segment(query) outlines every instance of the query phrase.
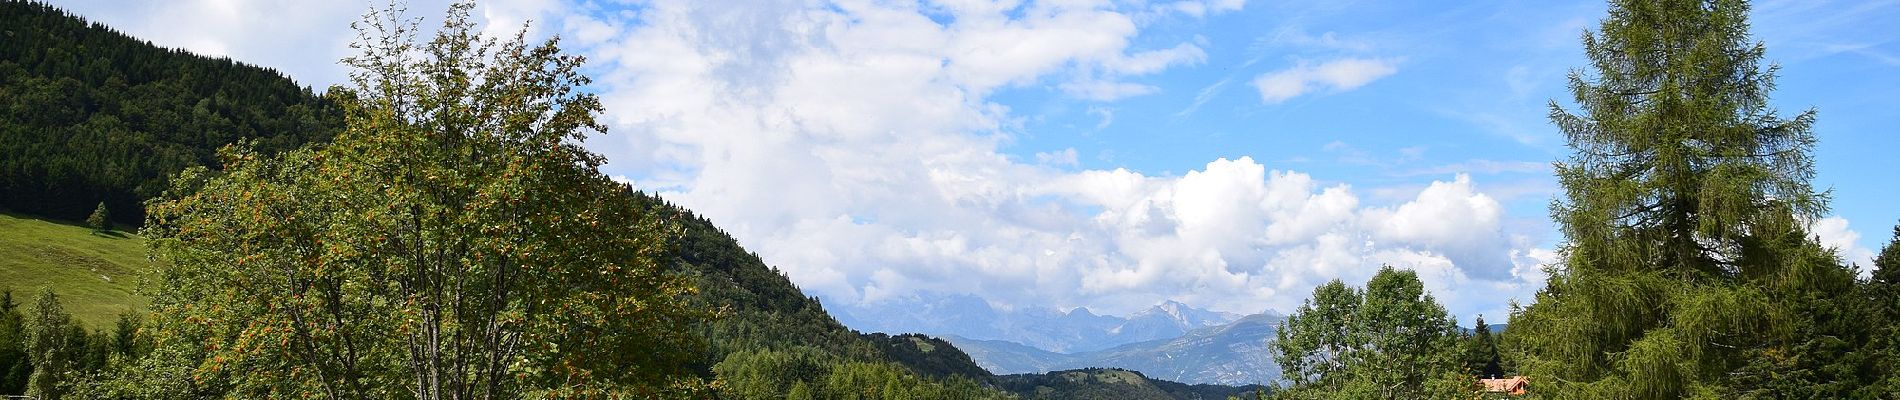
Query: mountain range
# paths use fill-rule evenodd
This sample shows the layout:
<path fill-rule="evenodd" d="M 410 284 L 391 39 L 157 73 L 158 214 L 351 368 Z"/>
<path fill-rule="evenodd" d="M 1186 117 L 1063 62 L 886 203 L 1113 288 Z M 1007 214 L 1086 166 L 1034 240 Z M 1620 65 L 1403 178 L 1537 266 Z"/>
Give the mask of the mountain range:
<path fill-rule="evenodd" d="M 1225 324 L 1198 328 L 1176 337 L 1125 344 L 1106 349 L 1069 353 L 1055 352 L 1009 341 L 976 339 L 954 335 L 943 335 L 944 339 L 954 344 L 980 366 L 996 374 L 1027 374 L 1095 367 L 1117 368 L 1140 371 L 1149 377 L 1192 384 L 1244 385 L 1270 383 L 1279 378 L 1279 369 L 1269 353 L 1268 346 L 1284 316 L 1270 312 L 1246 316 Z"/>
<path fill-rule="evenodd" d="M 1077 353 L 1104 350 L 1127 344 L 1176 338 L 1195 330 L 1228 324 L 1242 318 L 1239 314 L 1198 309 L 1176 301 L 1167 301 L 1127 316 L 1099 315 L 1084 306 L 1065 311 L 1044 307 L 1021 307 L 1006 309 L 994 307 L 982 299 L 971 295 L 945 295 L 941 296 L 915 296 L 878 302 L 874 305 L 852 305 L 827 307 L 844 324 L 863 331 L 912 332 L 936 335 L 952 335 L 968 339 L 1013 342 L 1046 352 L 1059 353 Z"/>

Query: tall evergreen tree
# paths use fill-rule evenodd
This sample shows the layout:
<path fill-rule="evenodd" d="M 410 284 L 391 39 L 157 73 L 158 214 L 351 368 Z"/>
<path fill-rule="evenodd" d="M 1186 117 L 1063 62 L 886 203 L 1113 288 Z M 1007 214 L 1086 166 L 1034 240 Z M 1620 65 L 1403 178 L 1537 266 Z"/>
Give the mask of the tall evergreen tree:
<path fill-rule="evenodd" d="M 1801 368 L 1837 353 L 1796 354 L 1796 350 L 1822 329 L 1837 329 L 1840 318 L 1829 305 L 1838 294 L 1852 292 L 1852 273 L 1811 239 L 1803 226 L 1826 211 L 1826 194 L 1811 190 L 1814 110 L 1783 118 L 1768 104 L 1776 67 L 1760 65 L 1765 47 L 1748 39 L 1748 3 L 1740 0 L 1613 0 L 1599 28 L 1582 36 L 1591 69 L 1570 74 L 1570 87 L 1579 108 L 1574 112 L 1552 102 L 1550 116 L 1575 153 L 1555 168 L 1566 194 L 1551 210 L 1566 237 L 1565 258 L 1531 306 L 1513 317 L 1511 327 L 1527 358 L 1522 365 L 1543 392 L 1561 398 L 1661 398 L 1767 392 L 1771 396 L 1792 396 L 1782 384 L 1818 377 L 1776 373 L 1770 366 Z"/>
<path fill-rule="evenodd" d="M 23 395 L 32 369 L 25 347 L 24 316 L 19 308 L 19 304 L 14 300 L 12 290 L 0 290 L 0 395 Z"/>
<path fill-rule="evenodd" d="M 1892 285 L 1900 285 L 1900 224 L 1894 228 L 1893 238 L 1882 248 L 1880 252 L 1872 261 L 1871 279 L 1873 283 Z"/>
<path fill-rule="evenodd" d="M 1498 341 L 1481 315 L 1476 318 L 1472 334 L 1465 341 L 1465 354 L 1464 367 L 1466 371 L 1480 378 L 1500 378 L 1504 373 Z"/>
<path fill-rule="evenodd" d="M 1873 358 L 1870 362 L 1874 371 L 1888 371 L 1886 375 L 1862 390 L 1870 397 L 1880 394 L 1900 395 L 1900 374 L 1894 374 L 1890 371 L 1900 371 L 1900 226 L 1895 226 L 1893 237 L 1873 260 L 1872 270 L 1864 291 L 1871 305 L 1865 313 L 1862 326 L 1867 327 L 1873 336 L 1864 353 Z"/>

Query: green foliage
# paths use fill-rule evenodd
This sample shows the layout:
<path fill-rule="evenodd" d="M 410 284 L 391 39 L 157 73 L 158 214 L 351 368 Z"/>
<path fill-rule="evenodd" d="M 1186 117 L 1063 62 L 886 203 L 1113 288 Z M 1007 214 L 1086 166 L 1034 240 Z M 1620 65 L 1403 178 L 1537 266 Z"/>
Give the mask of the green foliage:
<path fill-rule="evenodd" d="M 29 378 L 32 372 L 32 366 L 26 350 L 25 316 L 19 308 L 20 304 L 15 301 L 11 289 L 0 291 L 0 395 L 23 395 Z"/>
<path fill-rule="evenodd" d="M 56 290 L 65 309 L 85 325 L 94 329 L 109 327 L 121 313 L 144 308 L 148 300 L 136 293 L 140 280 L 153 268 L 140 238 L 120 232 L 96 234 L 89 228 L 0 213 L 0 259 L 0 284 L 31 294 L 44 286 Z"/>
<path fill-rule="evenodd" d="M 1900 225 L 1894 228 L 1893 238 L 1885 245 L 1874 259 L 1871 268 L 1871 278 L 1874 283 L 1889 285 L 1900 285 Z"/>
<path fill-rule="evenodd" d="M 61 307 L 58 297 L 51 289 L 42 289 L 34 302 L 34 306 L 25 319 L 23 347 L 29 362 L 34 368 L 27 382 L 25 394 L 39 399 L 56 400 L 63 398 L 69 389 L 70 382 L 79 371 L 85 355 L 85 333 Z"/>
<path fill-rule="evenodd" d="M 999 385 L 1022 398 L 1055 400 L 1064 399 L 1195 399 L 1202 398 L 1219 399 L 1245 392 L 1249 389 L 1221 387 L 1227 390 L 1207 390 L 1215 388 L 1202 387 L 1198 388 L 1177 384 L 1172 387 L 1164 387 L 1162 381 L 1152 380 L 1137 371 L 1107 368 L 1086 368 L 1077 370 L 1057 371 L 1041 374 L 1022 374 L 999 377 Z M 1205 389 L 1207 393 L 1199 393 L 1194 389 Z"/>
<path fill-rule="evenodd" d="M 138 224 L 143 219 L 140 201 L 158 195 L 167 185 L 164 177 L 192 165 L 215 165 L 215 148 L 244 139 L 252 140 L 260 151 L 273 153 L 328 139 L 342 123 L 340 109 L 272 70 L 218 58 L 203 57 L 182 50 L 161 48 L 30 0 L 0 0 L 0 27 L 4 27 L 5 39 L 0 41 L 0 208 L 69 220 L 83 220 L 89 211 L 83 204 L 102 200 L 116 212 L 115 223 Z"/>
<path fill-rule="evenodd" d="M 918 374 L 897 363 L 854 361 L 838 357 L 810 347 L 796 347 L 785 351 L 765 350 L 747 350 L 733 353 L 714 367 L 721 395 L 739 399 L 784 399 L 807 398 L 848 399 L 964 399 L 1003 398 L 1002 394 L 989 389 L 967 377 L 932 378 Z"/>
<path fill-rule="evenodd" d="M 1464 397 L 1475 393 L 1474 380 L 1464 373 L 1456 328 L 1446 311 L 1425 291 L 1415 272 L 1384 267 L 1368 282 L 1364 292 L 1335 280 L 1316 288 L 1313 296 L 1292 314 L 1277 333 L 1272 348 L 1285 376 L 1294 386 L 1275 394 L 1280 398 L 1374 398 L 1391 399 Z"/>
<path fill-rule="evenodd" d="M 1577 113 L 1552 103 L 1551 119 L 1564 133 L 1574 154 L 1555 168 L 1567 194 L 1551 208 L 1567 239 L 1564 263 L 1550 269 L 1551 277 L 1533 305 L 1511 316 L 1512 342 L 1537 392 L 1557 398 L 1658 398 L 1751 396 L 1785 398 L 1836 398 L 1847 394 L 1825 386 L 1854 386 L 1866 378 L 1840 344 L 1866 340 L 1848 322 L 1859 299 L 1851 271 L 1809 237 L 1802 221 L 1811 221 L 1825 211 L 1827 195 L 1811 190 L 1814 111 L 1783 119 L 1767 104 L 1775 68 L 1759 66 L 1764 47 L 1748 39 L 1748 4 L 1739 0 L 1661 1 L 1615 0 L 1599 29 L 1582 37 L 1592 69 L 1570 75 Z"/>
<path fill-rule="evenodd" d="M 1857 353 L 1866 360 L 1857 367 L 1864 369 L 1860 374 L 1875 377 L 1855 393 L 1856 397 L 1867 398 L 1900 395 L 1900 376 L 1891 372 L 1900 370 L 1900 226 L 1895 226 L 1893 237 L 1881 250 L 1874 260 L 1870 278 L 1861 288 L 1867 305 L 1850 313 L 1841 323 L 1853 325 L 1852 329 L 1869 335 L 1868 341 Z"/>
<path fill-rule="evenodd" d="M 1266 393 L 1266 387 L 1259 385 L 1232 386 L 1199 384 L 1192 385 L 1149 378 L 1140 372 L 1113 368 L 1086 368 L 1074 370 L 1056 371 L 1040 374 L 1016 374 L 996 377 L 997 385 L 1021 398 L 1032 399 L 1218 399 L 1237 397 L 1252 398 Z"/>
<path fill-rule="evenodd" d="M 1478 378 L 1501 378 L 1508 374 L 1503 367 L 1501 352 L 1498 341 L 1481 315 L 1476 318 L 1473 333 L 1465 338 L 1462 343 L 1464 357 L 1462 362 L 1464 370 Z"/>
<path fill-rule="evenodd" d="M 95 231 L 106 231 L 110 226 L 110 215 L 105 203 L 101 201 L 86 220 L 87 225 Z"/>
<path fill-rule="evenodd" d="M 588 81 L 575 71 L 582 60 L 562 54 L 554 41 L 530 45 L 520 33 L 510 40 L 483 39 L 469 17 L 472 3 L 454 5 L 432 42 L 414 43 L 414 26 L 389 10 L 364 17 L 359 56 L 348 59 L 357 88 L 331 90 L 347 111 L 348 125 L 331 144 L 268 156 L 243 143 L 222 151 L 223 172 L 194 168 L 179 175 L 163 199 L 150 203 L 145 233 L 162 263 L 152 305 L 158 353 L 190 374 L 203 389 L 238 397 L 459 398 L 482 397 L 648 397 L 693 384 L 685 367 L 701 346 L 688 327 L 702 316 L 678 299 L 692 291 L 688 281 L 665 270 L 661 256 L 674 228 L 624 200 L 624 188 L 597 172 L 602 159 L 579 146 L 586 133 L 605 130 L 593 117 L 601 109 L 594 95 L 574 89 Z"/>

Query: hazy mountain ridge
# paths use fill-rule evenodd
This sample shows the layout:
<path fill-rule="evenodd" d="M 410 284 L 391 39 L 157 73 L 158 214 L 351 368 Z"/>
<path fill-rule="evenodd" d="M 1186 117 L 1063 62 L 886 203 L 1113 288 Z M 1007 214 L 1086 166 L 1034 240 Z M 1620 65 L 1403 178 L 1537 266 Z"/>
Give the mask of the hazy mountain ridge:
<path fill-rule="evenodd" d="M 1193 384 L 1243 385 L 1269 383 L 1279 378 L 1279 369 L 1268 351 L 1268 346 L 1284 316 L 1272 312 L 1247 316 L 1226 324 L 1196 329 L 1178 337 L 1125 344 L 1108 349 L 1071 353 L 1052 352 L 1021 344 L 997 340 L 980 340 L 950 335 L 943 338 L 966 352 L 976 363 L 996 374 L 1021 374 L 1094 367 L 1117 368 L 1140 371 L 1149 377 Z"/>
<path fill-rule="evenodd" d="M 916 332 L 940 336 L 953 335 L 969 340 L 997 340 L 1016 343 L 1050 353 L 1077 353 L 1103 350 L 1132 343 L 1177 338 L 1193 330 L 1222 325 L 1240 319 L 1242 315 L 1198 309 L 1176 301 L 1168 301 L 1125 317 L 1097 314 L 1083 306 L 1066 311 L 1043 307 L 1000 309 L 975 296 L 967 295 L 944 295 L 940 296 L 917 296 L 881 301 L 873 306 L 852 305 L 832 306 L 840 302 L 827 302 L 830 311 L 843 323 L 861 331 Z"/>

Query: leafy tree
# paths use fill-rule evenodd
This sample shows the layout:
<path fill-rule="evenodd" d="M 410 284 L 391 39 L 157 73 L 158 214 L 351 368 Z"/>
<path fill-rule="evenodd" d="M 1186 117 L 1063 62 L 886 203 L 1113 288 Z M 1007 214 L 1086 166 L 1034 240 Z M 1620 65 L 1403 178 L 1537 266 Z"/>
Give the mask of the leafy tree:
<path fill-rule="evenodd" d="M 223 172 L 195 168 L 179 175 L 163 200 L 151 202 L 145 231 L 162 262 L 152 308 L 160 356 L 188 371 L 204 390 L 234 397 L 439 398 L 656 396 L 692 384 L 688 366 L 701 346 L 688 327 L 701 316 L 678 299 L 692 290 L 684 279 L 665 270 L 660 258 L 673 228 L 625 200 L 625 188 L 597 172 L 603 160 L 578 144 L 589 133 L 605 130 L 593 117 L 601 108 L 594 95 L 575 89 L 588 81 L 576 71 L 582 59 L 562 54 L 555 40 L 531 45 L 520 32 L 508 40 L 484 39 L 468 16 L 473 4 L 459 3 L 429 43 L 415 43 L 415 25 L 387 9 L 370 15 L 359 24 L 361 54 L 348 59 L 355 87 L 330 90 L 347 112 L 347 128 L 330 144 L 267 157 L 242 144 L 222 151 Z"/>
<path fill-rule="evenodd" d="M 24 347 L 33 370 L 28 382 L 25 394 L 39 399 L 54 400 L 64 398 L 71 380 L 79 368 L 85 345 L 83 331 L 74 336 L 72 331 L 80 329 L 70 315 L 66 313 L 53 290 L 49 288 L 43 288 L 35 300 L 33 308 L 25 320 L 25 340 Z"/>
<path fill-rule="evenodd" d="M 1295 311 L 1277 333 L 1273 346 L 1275 358 L 1294 387 L 1275 393 L 1278 398 L 1440 398 L 1469 396 L 1472 380 L 1462 372 L 1456 328 L 1446 311 L 1425 291 L 1415 272 L 1384 267 L 1369 281 L 1363 293 L 1336 280 L 1316 288 L 1313 297 Z"/>
<path fill-rule="evenodd" d="M 100 202 L 87 219 L 86 222 L 89 227 L 93 228 L 95 232 L 99 232 L 106 231 L 110 225 L 109 213 L 104 202 Z"/>
<path fill-rule="evenodd" d="M 1805 233 L 1803 221 L 1812 221 L 1826 210 L 1826 194 L 1811 190 L 1814 110 L 1783 118 L 1767 103 L 1776 68 L 1759 65 L 1765 47 L 1748 39 L 1748 4 L 1742 0 L 1612 1 L 1607 19 L 1582 38 L 1592 69 L 1571 73 L 1570 84 L 1578 109 L 1574 113 L 1552 102 L 1550 116 L 1575 153 L 1555 168 L 1566 194 L 1551 210 L 1567 239 L 1565 256 L 1532 306 L 1512 316 L 1512 335 L 1526 358 L 1520 366 L 1539 383 L 1537 390 L 1561 398 L 1674 398 L 1696 396 L 1836 397 L 1840 394 L 1803 393 L 1788 386 L 1856 379 L 1815 369 L 1844 354 L 1821 338 L 1862 339 L 1845 325 L 1853 284 L 1852 274 Z"/>
<path fill-rule="evenodd" d="M 813 391 L 805 381 L 799 381 L 794 383 L 785 396 L 785 400 L 814 400 L 815 396 Z"/>

